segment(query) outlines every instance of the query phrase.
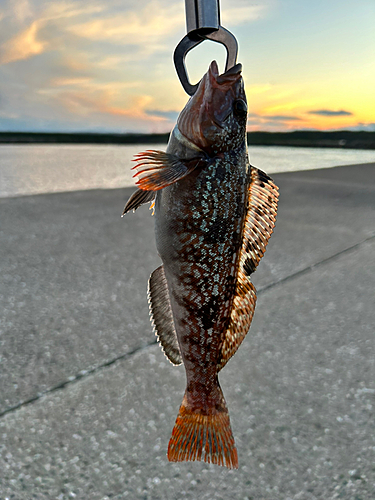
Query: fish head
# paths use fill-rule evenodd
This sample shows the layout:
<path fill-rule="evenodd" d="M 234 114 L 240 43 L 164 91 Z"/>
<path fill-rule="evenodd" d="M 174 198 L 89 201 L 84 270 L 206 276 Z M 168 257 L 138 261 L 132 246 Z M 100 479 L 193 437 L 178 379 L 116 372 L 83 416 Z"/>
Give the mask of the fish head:
<path fill-rule="evenodd" d="M 241 75 L 242 65 L 238 64 L 220 76 L 217 64 L 214 60 L 200 83 L 196 92 L 190 99 L 178 117 L 177 125 L 179 130 L 187 139 L 210 155 L 228 151 L 238 146 L 245 140 L 247 116 L 247 104 L 243 80 Z"/>

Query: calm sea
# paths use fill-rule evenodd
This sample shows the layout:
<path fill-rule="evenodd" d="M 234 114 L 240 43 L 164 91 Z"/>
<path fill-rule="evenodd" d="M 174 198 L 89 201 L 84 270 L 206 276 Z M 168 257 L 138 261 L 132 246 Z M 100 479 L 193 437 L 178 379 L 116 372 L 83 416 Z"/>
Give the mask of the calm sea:
<path fill-rule="evenodd" d="M 14 196 L 102 188 L 114 188 L 134 186 L 131 168 L 133 155 L 146 149 L 165 149 L 164 145 L 47 145 L 0 145 L 0 197 Z M 371 162 L 375 161 L 375 151 L 307 148 L 249 146 L 249 150 L 252 164 L 269 173 L 305 170 Z"/>

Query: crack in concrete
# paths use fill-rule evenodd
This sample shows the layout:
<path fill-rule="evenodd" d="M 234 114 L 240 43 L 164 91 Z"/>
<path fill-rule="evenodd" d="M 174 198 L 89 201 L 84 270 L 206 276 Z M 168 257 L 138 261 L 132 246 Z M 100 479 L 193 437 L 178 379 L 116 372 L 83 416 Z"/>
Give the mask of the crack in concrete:
<path fill-rule="evenodd" d="M 70 385 L 78 382 L 83 379 L 95 374 L 101 370 L 110 366 L 120 361 L 125 360 L 131 357 L 135 354 L 157 344 L 156 338 L 154 341 L 134 349 L 105 362 L 89 370 L 82 370 L 77 375 L 70 377 L 66 380 L 34 396 L 0 412 L 0 418 L 5 416 L 33 403 L 50 394 L 63 389 Z M 352 252 L 356 250 L 363 245 L 375 239 L 375 234 L 363 240 L 320 261 L 281 279 L 258 289 L 258 295 L 262 294 L 270 289 L 305 275 L 345 254 Z"/>
<path fill-rule="evenodd" d="M 301 276 L 305 275 L 326 264 L 345 254 L 349 253 L 356 250 L 361 246 L 375 239 L 375 234 L 363 240 L 322 260 L 303 269 L 289 275 L 281 279 L 263 287 L 257 288 L 258 295 L 272 288 L 285 283 Z"/>
<path fill-rule="evenodd" d="M 118 361 L 124 360 L 129 358 L 135 354 L 144 350 L 156 344 L 157 340 L 154 341 L 142 346 L 135 348 L 134 349 L 105 362 L 89 370 L 82 370 L 76 375 L 70 377 L 66 380 L 57 384 L 34 396 L 0 412 L 0 418 L 1 418 L 10 413 L 12 413 L 23 407 L 33 403 L 39 400 L 45 396 L 62 389 L 83 379 L 96 373 L 104 368 L 106 368 L 114 364 Z"/>

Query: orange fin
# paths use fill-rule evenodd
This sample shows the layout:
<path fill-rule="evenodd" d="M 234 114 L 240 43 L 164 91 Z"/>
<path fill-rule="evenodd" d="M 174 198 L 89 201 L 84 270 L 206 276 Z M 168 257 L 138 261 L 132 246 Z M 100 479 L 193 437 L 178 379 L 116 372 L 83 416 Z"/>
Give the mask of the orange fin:
<path fill-rule="evenodd" d="M 155 199 L 156 193 L 153 191 L 149 191 L 138 189 L 130 196 L 127 202 L 123 211 L 122 217 L 131 210 L 135 211 L 138 208 L 143 204 L 151 201 Z"/>
<path fill-rule="evenodd" d="M 138 162 L 132 169 L 138 169 L 134 177 L 139 176 L 136 185 L 142 190 L 151 190 L 156 191 L 168 186 L 183 178 L 192 172 L 197 166 L 202 164 L 202 158 L 197 158 L 189 160 L 180 160 L 177 156 L 160 151 L 147 150 L 146 152 L 139 153 L 133 161 Z"/>
<path fill-rule="evenodd" d="M 247 213 L 245 217 L 243 239 L 238 266 L 236 287 L 232 306 L 230 323 L 226 332 L 221 352 L 221 358 L 218 364 L 218 370 L 222 369 L 228 361 L 235 353 L 245 337 L 251 325 L 256 303 L 256 290 L 250 279 L 250 275 L 254 272 L 260 260 L 265 252 L 268 241 L 273 231 L 276 219 L 278 198 L 278 189 L 270 177 L 256 167 L 251 167 L 251 182 L 249 188 Z"/>
<path fill-rule="evenodd" d="M 203 414 L 196 411 L 189 410 L 186 394 L 185 395 L 169 442 L 168 451 L 168 460 L 173 462 L 188 461 L 203 461 L 227 467 L 231 469 L 238 469 L 238 458 L 230 423 L 229 415 L 226 406 L 219 411 L 214 408 L 212 414 Z"/>
<path fill-rule="evenodd" d="M 168 288 L 163 266 L 159 266 L 150 276 L 148 288 L 148 295 L 151 319 L 154 329 L 163 351 L 172 364 L 179 365 L 182 363 L 182 359 L 177 338 L 170 301 Z"/>
<path fill-rule="evenodd" d="M 236 290 L 231 311 L 231 316 L 229 325 L 227 329 L 221 351 L 221 357 L 218 366 L 218 371 L 221 370 L 235 353 L 244 339 L 251 325 L 256 303 L 256 291 L 254 286 L 246 275 L 241 272 L 238 277 Z"/>
<path fill-rule="evenodd" d="M 265 252 L 267 244 L 275 226 L 278 203 L 278 188 L 267 174 L 255 167 L 251 166 L 251 181 L 249 189 L 248 204 L 248 210 L 245 218 L 242 249 L 241 254 L 241 262 L 240 267 L 245 274 L 249 275 L 254 272 Z"/>

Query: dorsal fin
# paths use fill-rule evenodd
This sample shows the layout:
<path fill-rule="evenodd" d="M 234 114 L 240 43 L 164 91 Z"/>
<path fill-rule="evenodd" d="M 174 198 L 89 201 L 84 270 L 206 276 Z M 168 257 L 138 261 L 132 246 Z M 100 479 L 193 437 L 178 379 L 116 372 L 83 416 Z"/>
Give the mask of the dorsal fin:
<path fill-rule="evenodd" d="M 276 219 L 278 198 L 278 189 L 270 177 L 259 169 L 251 166 L 251 180 L 248 193 L 248 203 L 247 213 L 245 217 L 242 246 L 239 258 L 236 286 L 231 312 L 229 325 L 226 332 L 221 352 L 221 358 L 218 365 L 220 371 L 234 354 L 245 337 L 250 327 L 254 312 L 256 300 L 256 290 L 250 279 L 250 275 L 254 272 L 260 260 L 265 252 L 268 241 L 273 231 Z"/>
<path fill-rule="evenodd" d="M 176 333 L 174 323 L 171 307 L 168 288 L 163 266 L 159 266 L 150 276 L 148 288 L 148 295 L 151 319 L 156 334 L 163 350 L 168 359 L 175 365 L 181 364 L 182 360 Z"/>

